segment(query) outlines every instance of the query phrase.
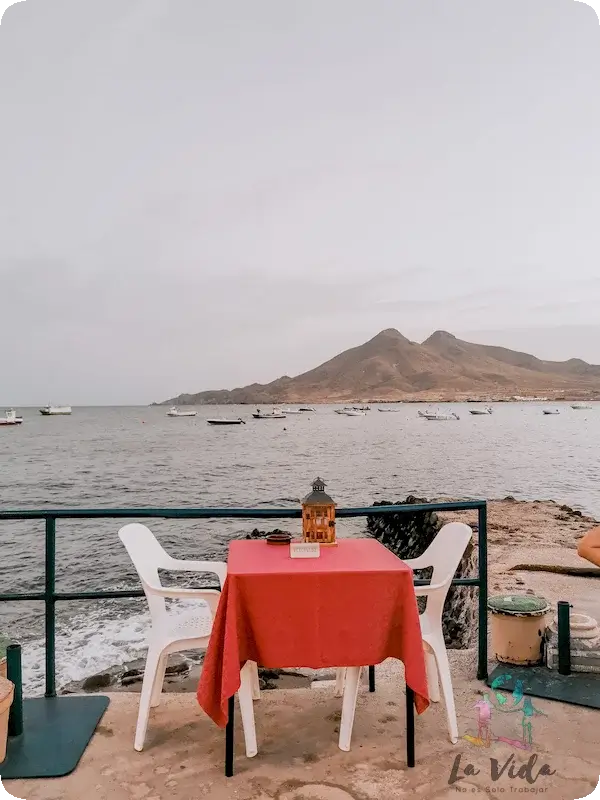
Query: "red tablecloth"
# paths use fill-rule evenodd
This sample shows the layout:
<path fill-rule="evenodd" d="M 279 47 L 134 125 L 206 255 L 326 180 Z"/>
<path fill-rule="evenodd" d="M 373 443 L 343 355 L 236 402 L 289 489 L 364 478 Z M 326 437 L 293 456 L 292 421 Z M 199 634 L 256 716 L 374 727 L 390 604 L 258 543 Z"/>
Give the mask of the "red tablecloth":
<path fill-rule="evenodd" d="M 322 547 L 318 559 L 291 559 L 288 545 L 268 545 L 265 541 L 235 541 L 230 544 L 227 577 L 221 597 L 197 693 L 199 704 L 218 725 L 226 726 L 228 701 L 240 687 L 240 670 L 248 659 L 268 668 L 300 667 L 323 668 L 375 665 L 392 656 L 404 661 L 407 684 L 414 690 L 416 710 L 421 713 L 429 704 L 424 656 L 411 569 L 377 541 L 369 539 L 339 539 L 337 547 Z"/>

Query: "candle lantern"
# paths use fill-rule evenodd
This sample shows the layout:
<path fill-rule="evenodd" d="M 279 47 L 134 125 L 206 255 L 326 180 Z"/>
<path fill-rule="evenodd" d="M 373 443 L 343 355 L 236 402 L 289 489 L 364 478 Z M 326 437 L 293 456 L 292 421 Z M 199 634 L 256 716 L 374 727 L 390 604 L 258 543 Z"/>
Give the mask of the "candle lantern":
<path fill-rule="evenodd" d="M 311 493 L 303 500 L 302 508 L 303 538 L 304 542 L 332 545 L 336 543 L 335 520 L 335 503 L 329 495 L 325 493 L 325 483 L 320 477 L 313 482 Z"/>

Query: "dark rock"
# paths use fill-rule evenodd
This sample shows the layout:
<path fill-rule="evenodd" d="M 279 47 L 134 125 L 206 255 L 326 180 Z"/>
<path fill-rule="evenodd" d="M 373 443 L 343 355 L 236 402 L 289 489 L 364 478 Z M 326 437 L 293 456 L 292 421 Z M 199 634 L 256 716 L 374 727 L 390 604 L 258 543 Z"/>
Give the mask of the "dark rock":
<path fill-rule="evenodd" d="M 259 667 L 259 677 L 260 677 L 267 681 L 271 680 L 275 680 L 279 679 L 280 675 L 282 674 L 282 670 L 278 669 L 270 669 Z"/>
<path fill-rule="evenodd" d="M 124 687 L 132 685 L 136 683 L 140 683 L 143 679 L 143 674 L 139 674 L 137 675 L 123 676 L 121 680 L 121 686 L 125 686 Z"/>
<path fill-rule="evenodd" d="M 84 692 L 92 692 L 109 687 L 113 681 L 113 677 L 109 671 L 104 673 L 101 673 L 91 676 L 84 680 L 81 687 Z"/>
<path fill-rule="evenodd" d="M 430 545 L 442 526 L 442 522 L 436 512 L 421 511 L 413 513 L 402 512 L 397 514 L 371 515 L 367 517 L 367 531 L 374 537 L 402 559 L 411 559 L 420 556 Z M 453 649 L 466 649 L 474 644 L 477 631 L 477 600 L 475 587 L 452 587 L 449 591 L 443 615 L 443 630 L 447 647 Z M 477 560 L 476 550 L 472 540 L 467 548 L 456 573 L 456 577 L 470 577 L 476 574 Z M 388 501 L 377 502 L 373 505 L 426 504 L 428 500 L 409 495 L 405 501 L 393 503 Z M 415 572 L 415 577 L 427 580 L 431 580 L 432 568 Z M 418 598 L 420 612 L 425 608 L 426 598 Z"/>
<path fill-rule="evenodd" d="M 167 676 L 186 674 L 189 672 L 190 666 L 189 662 L 179 654 L 171 654 L 168 659 L 167 666 L 165 672 Z"/>
<path fill-rule="evenodd" d="M 249 533 L 244 537 L 248 540 L 253 539 L 260 539 L 272 534 L 277 534 L 290 533 L 280 529 L 274 529 L 270 531 L 263 531 L 256 528 Z"/>

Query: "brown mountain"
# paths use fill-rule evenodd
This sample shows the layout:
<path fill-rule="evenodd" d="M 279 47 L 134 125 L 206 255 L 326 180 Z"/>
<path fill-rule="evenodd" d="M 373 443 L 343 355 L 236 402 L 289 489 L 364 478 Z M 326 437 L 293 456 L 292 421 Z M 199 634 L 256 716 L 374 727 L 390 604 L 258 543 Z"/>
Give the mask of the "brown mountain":
<path fill-rule="evenodd" d="M 312 370 L 292 378 L 285 376 L 265 385 L 257 384 L 231 390 L 206 391 L 195 394 L 185 394 L 164 402 L 182 404 L 341 402 L 368 400 L 458 400 L 470 398 L 506 399 L 514 395 L 575 398 L 584 397 L 600 397 L 600 368 L 577 359 L 561 362 L 543 361 L 531 355 L 493 346 L 480 345 L 463 341 L 444 331 L 437 331 L 421 344 L 410 341 L 394 329 L 387 329 L 362 345 L 345 351 Z"/>

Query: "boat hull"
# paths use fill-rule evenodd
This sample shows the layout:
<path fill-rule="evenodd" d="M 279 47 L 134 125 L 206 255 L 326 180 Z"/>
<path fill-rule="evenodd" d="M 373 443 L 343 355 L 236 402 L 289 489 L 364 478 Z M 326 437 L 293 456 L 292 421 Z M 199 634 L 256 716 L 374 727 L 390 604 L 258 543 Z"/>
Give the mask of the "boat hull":
<path fill-rule="evenodd" d="M 224 420 L 210 419 L 206 421 L 209 425 L 222 426 L 238 425 L 245 424 L 242 420 Z"/>
<path fill-rule="evenodd" d="M 0 419 L 0 426 L 4 427 L 15 426 L 21 425 L 23 423 L 23 419 L 22 418 L 18 418 L 14 420 L 12 420 Z"/>

